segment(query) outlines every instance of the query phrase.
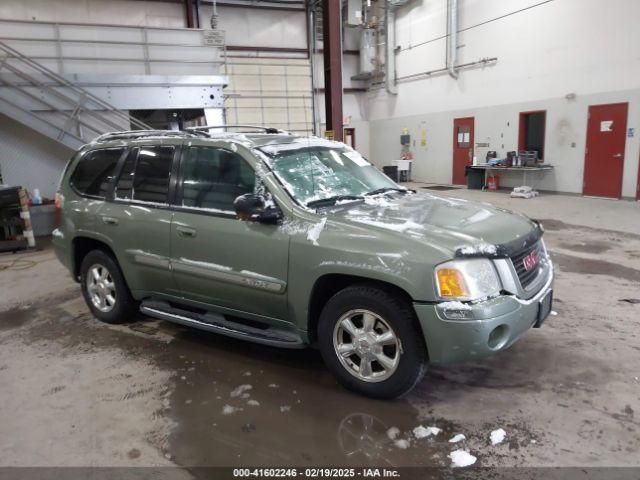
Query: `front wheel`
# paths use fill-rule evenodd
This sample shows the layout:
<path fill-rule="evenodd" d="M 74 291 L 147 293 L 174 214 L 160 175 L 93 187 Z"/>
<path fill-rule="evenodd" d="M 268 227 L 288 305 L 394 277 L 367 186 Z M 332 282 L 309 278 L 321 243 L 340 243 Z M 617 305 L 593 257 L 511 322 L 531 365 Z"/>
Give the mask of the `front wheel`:
<path fill-rule="evenodd" d="M 346 288 L 334 295 L 326 304 L 321 314 L 318 329 L 319 347 L 324 360 L 330 370 L 346 388 L 376 398 L 396 398 L 410 391 L 422 378 L 426 370 L 427 357 L 425 344 L 410 302 L 400 296 L 375 286 L 357 285 Z"/>

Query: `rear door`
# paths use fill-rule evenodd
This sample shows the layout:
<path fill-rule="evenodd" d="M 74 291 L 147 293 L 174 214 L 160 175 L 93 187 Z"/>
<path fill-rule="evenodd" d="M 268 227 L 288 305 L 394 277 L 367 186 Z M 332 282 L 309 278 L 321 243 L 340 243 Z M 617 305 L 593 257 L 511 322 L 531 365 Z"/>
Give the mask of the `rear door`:
<path fill-rule="evenodd" d="M 272 319 L 285 319 L 287 310 L 286 293 L 288 262 L 289 237 L 278 226 L 237 220 L 234 209 L 234 201 L 239 195 L 256 191 L 260 186 L 251 163 L 224 143 L 213 146 L 209 141 L 207 145 L 185 147 L 181 169 L 181 183 L 178 189 L 175 214 L 171 228 L 172 264 L 174 275 L 184 297 L 190 300 L 224 308 L 229 313 L 236 311 L 247 312 Z"/>
<path fill-rule="evenodd" d="M 626 136 L 628 103 L 613 104 L 590 106 L 587 130 L 587 138 L 585 156 L 585 164 L 583 188 L 583 195 L 616 198 L 621 198 Z"/>
<path fill-rule="evenodd" d="M 473 160 L 474 130 L 474 118 L 472 117 L 454 119 L 453 146 L 453 161 L 452 184 L 457 185 L 461 185 L 466 184 L 465 170 L 467 165 L 471 165 Z"/>
<path fill-rule="evenodd" d="M 171 272 L 169 263 L 171 222 L 173 214 L 170 208 L 170 200 L 177 174 L 177 160 L 179 153 L 179 145 L 147 145 L 141 144 L 132 148 L 122 164 L 112 201 L 105 203 L 98 217 L 98 225 L 103 234 L 110 239 L 130 289 L 150 293 L 179 295 Z"/>
<path fill-rule="evenodd" d="M 115 148 L 100 148 L 88 152 L 80 159 L 70 177 L 69 183 L 72 190 L 77 196 L 69 195 L 65 202 L 65 224 L 73 225 L 73 228 L 77 235 L 94 236 L 96 231 L 100 232 L 102 224 L 99 220 L 99 214 L 113 187 L 113 181 L 117 170 L 117 166 L 126 153 L 126 149 L 122 147 Z"/>

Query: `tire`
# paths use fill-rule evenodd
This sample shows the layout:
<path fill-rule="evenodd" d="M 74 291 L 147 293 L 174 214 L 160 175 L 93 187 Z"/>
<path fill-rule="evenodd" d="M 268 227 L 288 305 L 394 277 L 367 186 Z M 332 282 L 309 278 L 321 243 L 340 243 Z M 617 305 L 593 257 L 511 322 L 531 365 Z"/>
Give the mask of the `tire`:
<path fill-rule="evenodd" d="M 414 311 L 410 302 L 398 295 L 373 285 L 362 284 L 348 287 L 335 294 L 324 306 L 318 325 L 318 340 L 320 352 L 327 367 L 342 385 L 348 389 L 374 398 L 387 399 L 398 398 L 410 391 L 425 375 L 427 363 L 427 352 L 425 342 Z M 339 349 L 344 352 L 342 356 L 338 353 Z"/>
<path fill-rule="evenodd" d="M 134 320 L 137 310 L 137 304 L 132 297 L 121 271 L 115 259 L 109 254 L 102 250 L 92 250 L 84 258 L 81 264 L 81 286 L 83 295 L 88 307 L 94 316 L 105 323 L 116 324 Z M 106 301 L 101 305 L 96 297 L 105 297 Z M 96 280 L 94 274 L 97 270 L 100 280 Z"/>

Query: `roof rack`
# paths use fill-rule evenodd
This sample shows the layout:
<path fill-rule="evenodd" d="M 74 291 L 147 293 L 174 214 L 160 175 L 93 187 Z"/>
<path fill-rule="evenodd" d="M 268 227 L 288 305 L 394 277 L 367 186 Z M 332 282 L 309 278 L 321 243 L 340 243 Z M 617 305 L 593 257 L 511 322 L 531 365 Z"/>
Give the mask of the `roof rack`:
<path fill-rule="evenodd" d="M 268 134 L 279 134 L 294 135 L 290 132 L 273 127 L 253 125 L 217 125 L 215 126 L 204 126 L 190 127 L 186 129 L 186 131 L 195 132 L 205 132 L 209 130 L 216 129 L 241 128 L 257 130 L 261 130 Z M 237 133 L 243 133 L 242 131 Z M 249 132 L 243 132 L 246 133 L 251 133 Z"/>
<path fill-rule="evenodd" d="M 129 131 L 113 132 L 106 133 L 95 138 L 93 142 L 103 142 L 115 140 L 124 140 L 151 137 L 185 137 L 208 136 L 205 132 L 193 131 L 157 130 L 133 130 Z"/>

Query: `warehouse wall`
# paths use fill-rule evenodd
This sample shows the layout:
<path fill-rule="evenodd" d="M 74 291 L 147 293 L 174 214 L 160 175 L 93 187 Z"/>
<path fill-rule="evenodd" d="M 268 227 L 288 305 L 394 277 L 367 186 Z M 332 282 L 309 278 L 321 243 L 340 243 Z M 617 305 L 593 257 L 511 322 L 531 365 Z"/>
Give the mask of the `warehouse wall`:
<path fill-rule="evenodd" d="M 156 2 L 151 1 L 147 2 L 120 0 L 30 0 L 26 1 L 12 0 L 3 0 L 0 4 L 0 18 L 54 22 L 71 22 L 163 27 L 185 27 L 184 9 L 180 3 Z"/>
<path fill-rule="evenodd" d="M 460 0 L 460 36 L 459 63 L 471 62 L 484 57 L 499 57 L 495 65 L 461 71 L 457 81 L 445 74 L 399 83 L 397 97 L 378 89 L 368 95 L 368 117 L 371 122 L 371 143 L 372 159 L 382 166 L 400 154 L 399 136 L 402 127 L 408 127 L 418 143 L 415 149 L 414 178 L 441 183 L 451 182 L 453 117 L 475 116 L 476 142 L 490 141 L 491 148 L 503 156 L 506 151 L 517 149 L 518 115 L 519 111 L 547 109 L 546 159 L 557 167 L 555 173 L 547 176 L 539 188 L 581 193 L 588 105 L 625 101 L 630 103 L 628 126 L 638 131 L 640 102 L 637 80 L 640 74 L 640 63 L 634 49 L 640 40 L 640 31 L 635 24 L 640 14 L 640 2 L 612 0 L 604 4 L 598 0 L 556 0 L 540 4 L 541 0 Z M 397 42 L 400 48 L 397 58 L 397 77 L 444 67 L 445 58 L 446 0 L 419 0 L 399 9 L 396 20 Z M 638 174 L 639 140 L 637 132 L 633 138 L 628 138 L 625 159 L 623 196 L 635 197 Z M 427 148 L 419 146 L 421 121 L 427 131 Z M 527 7 L 531 8 L 495 21 L 491 20 Z M 575 100 L 566 100 L 565 95 L 576 94 Z M 476 153 L 484 158 L 485 149 Z"/>
<path fill-rule="evenodd" d="M 180 3 L 156 1 L 104 0 L 30 0 L 26 2 L 22 0 L 2 0 L 0 4 L 0 18 L 47 21 L 99 23 L 125 25 L 170 27 L 181 28 L 186 27 L 184 6 Z M 305 12 L 283 11 L 229 7 L 218 7 L 219 26 L 225 33 L 227 45 L 250 47 L 280 47 L 302 49 L 307 49 L 307 18 Z M 358 56 L 349 55 L 344 58 L 344 76 L 345 88 L 363 85 L 360 83 L 353 83 L 349 78 L 357 72 Z M 345 116 L 362 117 L 358 105 L 358 98 L 363 94 L 353 93 L 345 93 Z M 203 28 L 208 28 L 212 5 L 201 5 L 201 20 Z M 323 87 L 321 54 L 316 59 L 318 76 L 317 87 Z M 346 48 L 357 49 L 357 37 L 348 34 L 345 39 Z M 251 53 L 241 53 L 229 51 L 230 56 L 251 56 Z M 261 54 L 260 56 L 277 56 L 277 54 Z M 322 105 L 321 97 L 318 104 Z"/>
<path fill-rule="evenodd" d="M 49 198 L 53 198 L 57 189 L 60 176 L 67 162 L 73 153 L 71 150 L 52 140 L 0 114 L 0 166 L 0 170 L 4 183 L 10 185 L 20 185 L 32 192 L 34 188 L 39 188 L 42 196 Z"/>

